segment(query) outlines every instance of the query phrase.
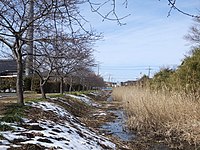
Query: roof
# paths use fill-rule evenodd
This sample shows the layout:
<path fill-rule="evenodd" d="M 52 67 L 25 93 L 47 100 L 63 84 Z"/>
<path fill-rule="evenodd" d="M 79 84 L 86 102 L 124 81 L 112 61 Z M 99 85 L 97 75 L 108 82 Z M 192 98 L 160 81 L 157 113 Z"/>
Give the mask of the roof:
<path fill-rule="evenodd" d="M 11 59 L 0 59 L 0 74 L 8 72 L 17 72 L 17 65 L 15 60 Z"/>

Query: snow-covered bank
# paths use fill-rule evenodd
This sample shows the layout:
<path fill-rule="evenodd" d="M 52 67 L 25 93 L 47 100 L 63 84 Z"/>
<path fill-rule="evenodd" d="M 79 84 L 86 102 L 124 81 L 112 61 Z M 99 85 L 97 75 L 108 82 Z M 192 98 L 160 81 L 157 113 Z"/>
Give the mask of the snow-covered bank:
<path fill-rule="evenodd" d="M 79 120 L 67 111 L 62 107 L 52 102 L 41 102 L 37 103 L 31 103 L 30 106 L 41 109 L 46 112 L 52 112 L 60 119 L 56 121 L 46 119 L 32 120 L 24 118 L 24 122 L 22 124 L 10 123 L 0 123 L 3 124 L 7 124 L 15 128 L 15 131 L 10 131 L 0 132 L 0 133 L 5 139 L 0 141 L 0 149 L 4 150 L 12 147 L 21 147 L 26 144 L 33 144 L 41 146 L 47 149 L 53 148 L 56 149 L 60 149 L 69 150 L 74 149 L 89 150 L 93 149 L 96 150 L 111 149 L 115 149 L 115 144 L 109 141 L 108 139 L 98 135 L 93 131 L 84 126 Z M 86 104 L 88 101 L 84 96 Z"/>
<path fill-rule="evenodd" d="M 87 104 L 87 105 L 94 106 L 99 106 L 99 104 L 95 103 L 91 98 L 83 94 L 82 94 L 78 96 L 76 96 L 71 94 L 67 94 L 65 95 L 73 98 L 74 98 L 83 102 Z"/>

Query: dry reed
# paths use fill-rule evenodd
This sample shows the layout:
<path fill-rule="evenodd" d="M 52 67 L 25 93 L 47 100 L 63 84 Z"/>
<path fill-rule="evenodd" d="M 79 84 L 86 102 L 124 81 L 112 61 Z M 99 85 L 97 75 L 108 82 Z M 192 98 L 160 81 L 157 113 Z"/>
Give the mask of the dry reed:
<path fill-rule="evenodd" d="M 150 133 L 149 132 L 171 138 L 177 137 L 181 141 L 186 141 L 190 144 L 200 144 L 200 102 L 191 100 L 193 99 L 188 96 L 188 97 L 183 94 L 173 93 L 155 92 L 148 89 L 140 88 L 131 86 L 133 87 L 119 87 L 114 89 L 112 95 L 115 100 L 121 100 L 126 111 L 128 116 L 128 122 L 127 120 L 128 127 L 134 130 L 146 132 Z"/>

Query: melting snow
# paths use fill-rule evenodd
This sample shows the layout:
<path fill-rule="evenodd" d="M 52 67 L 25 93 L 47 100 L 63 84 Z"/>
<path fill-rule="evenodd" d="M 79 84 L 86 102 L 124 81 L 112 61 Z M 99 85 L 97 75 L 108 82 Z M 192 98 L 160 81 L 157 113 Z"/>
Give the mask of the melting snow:
<path fill-rule="evenodd" d="M 69 150 L 73 149 L 90 150 L 92 149 L 99 150 L 107 149 L 115 149 L 115 145 L 107 139 L 101 136 L 98 136 L 95 132 L 90 130 L 82 124 L 81 124 L 79 120 L 73 116 L 63 108 L 53 103 L 47 102 L 41 102 L 37 103 L 32 103 L 31 106 L 43 109 L 45 111 L 52 111 L 60 117 L 64 117 L 66 120 L 62 120 L 58 123 L 48 120 L 39 120 L 36 122 L 32 122 L 24 117 L 24 125 L 29 125 L 29 126 L 33 125 L 41 127 L 42 130 L 32 130 L 21 127 L 15 123 L 4 123 L 8 124 L 16 129 L 15 131 L 10 131 L 0 132 L 6 140 L 0 140 L 0 149 L 3 150 L 10 148 L 10 146 L 14 147 L 18 147 L 24 144 L 38 144 L 47 148 L 54 148 L 59 150 L 62 149 Z M 20 141 L 18 145 L 12 144 L 12 141 L 17 139 Z M 84 97 L 86 101 L 87 98 Z"/>
<path fill-rule="evenodd" d="M 91 98 L 83 94 L 79 95 L 81 96 L 70 95 L 72 94 L 67 94 L 65 95 L 79 100 L 91 106 L 96 106 L 97 107 L 100 105 L 98 104 L 93 101 L 92 100 Z"/>

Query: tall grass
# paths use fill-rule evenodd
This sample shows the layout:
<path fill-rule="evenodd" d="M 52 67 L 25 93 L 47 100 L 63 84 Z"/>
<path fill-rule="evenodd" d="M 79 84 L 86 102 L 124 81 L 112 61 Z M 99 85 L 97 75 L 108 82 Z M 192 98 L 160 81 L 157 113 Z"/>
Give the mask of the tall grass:
<path fill-rule="evenodd" d="M 151 133 L 159 135 L 162 135 L 166 137 L 176 138 L 182 141 L 186 141 L 191 144 L 200 144 L 200 102 L 196 101 L 193 101 L 191 96 L 186 96 L 185 94 L 175 93 L 154 92 L 149 89 L 140 88 L 131 86 L 133 87 L 119 87 L 114 89 L 112 95 L 115 100 L 121 100 L 126 111 L 128 116 L 128 120 L 127 123 L 129 128 L 139 131 L 143 131 L 147 133 Z"/>

